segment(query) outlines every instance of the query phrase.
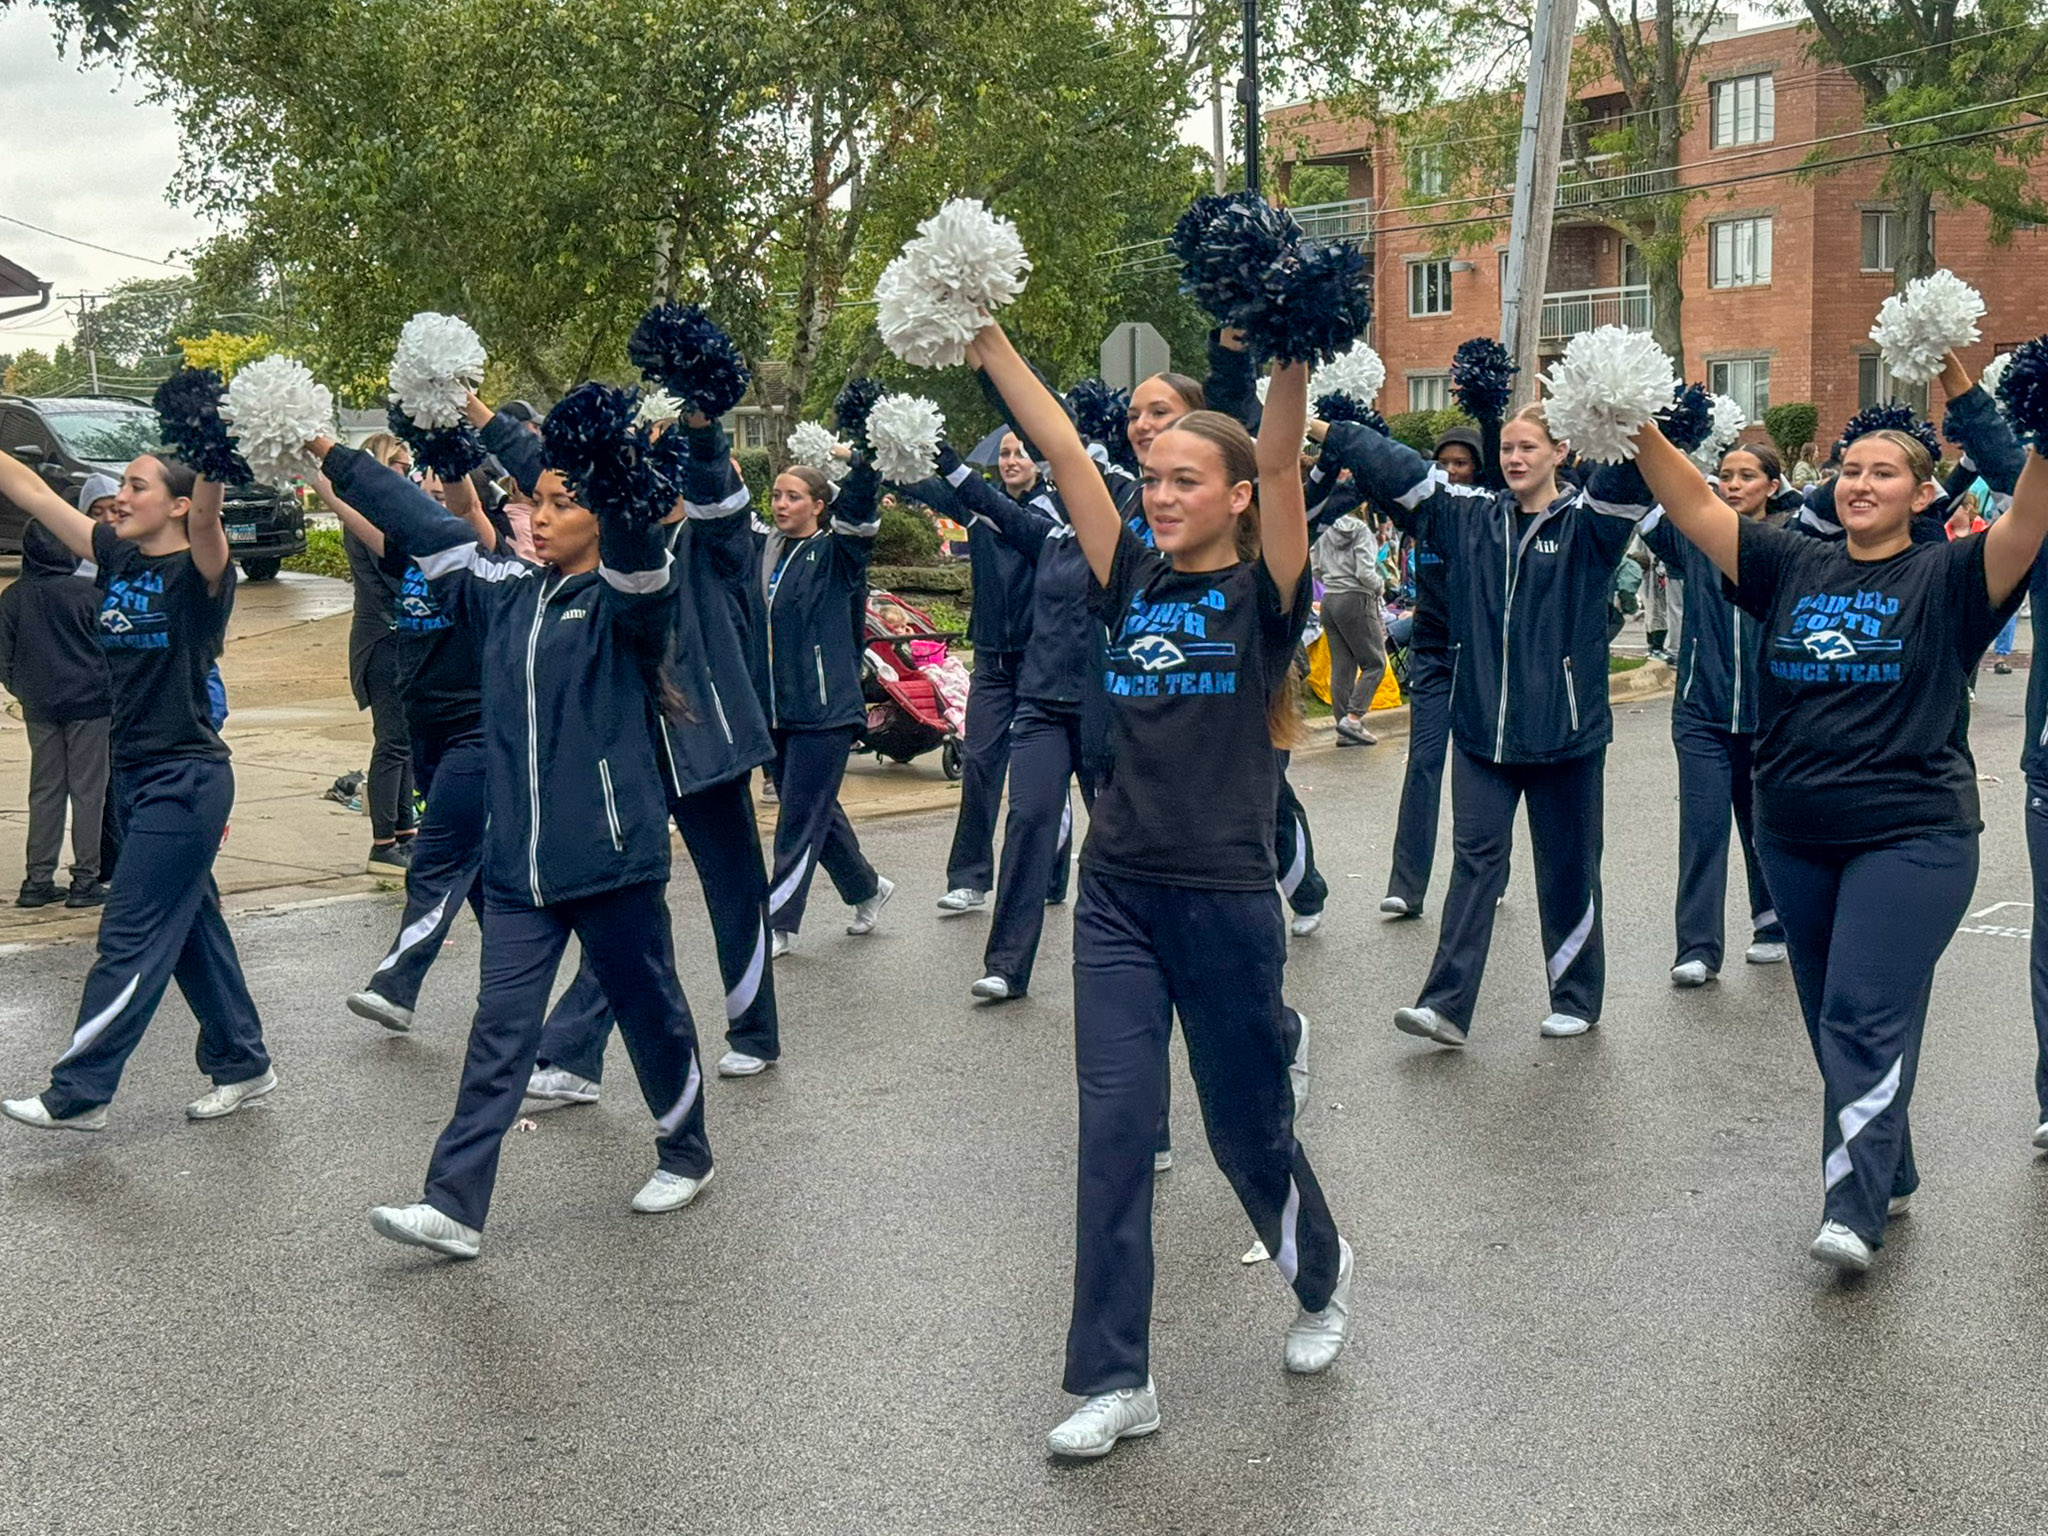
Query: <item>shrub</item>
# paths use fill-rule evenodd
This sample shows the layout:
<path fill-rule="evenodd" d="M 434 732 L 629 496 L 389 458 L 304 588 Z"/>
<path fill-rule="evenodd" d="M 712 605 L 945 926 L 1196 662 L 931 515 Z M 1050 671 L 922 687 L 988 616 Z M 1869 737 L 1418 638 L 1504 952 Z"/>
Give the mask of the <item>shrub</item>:
<path fill-rule="evenodd" d="M 282 562 L 284 570 L 330 577 L 346 581 L 351 575 L 339 530 L 334 528 L 310 527 L 306 531 L 307 548 L 304 554 L 287 558 Z"/>
<path fill-rule="evenodd" d="M 878 565 L 911 566 L 940 564 L 940 540 L 937 530 L 924 514 L 899 505 L 883 508 L 879 533 L 876 539 L 873 560 Z"/>
<path fill-rule="evenodd" d="M 740 448 L 735 453 L 743 478 L 752 498 L 753 507 L 765 516 L 768 508 L 774 480 L 773 463 L 769 451 L 764 448 Z"/>
<path fill-rule="evenodd" d="M 1453 427 L 1473 428 L 1476 424 L 1468 417 L 1456 409 L 1402 412 L 1388 418 L 1389 435 L 1426 457 L 1430 455 L 1439 436 Z"/>
<path fill-rule="evenodd" d="M 1778 449 L 1788 469 L 1795 462 L 1802 447 L 1818 441 L 1819 415 L 1815 404 L 1803 402 L 1790 402 L 1766 408 L 1763 422 L 1764 428 Z"/>

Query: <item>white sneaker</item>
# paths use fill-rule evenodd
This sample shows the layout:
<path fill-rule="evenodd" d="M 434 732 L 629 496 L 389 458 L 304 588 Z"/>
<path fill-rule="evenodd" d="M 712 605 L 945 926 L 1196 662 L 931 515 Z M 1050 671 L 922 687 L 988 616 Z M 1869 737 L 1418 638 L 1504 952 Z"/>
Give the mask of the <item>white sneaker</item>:
<path fill-rule="evenodd" d="M 782 930 L 774 930 L 772 936 L 770 960 L 782 958 L 794 949 L 796 937 L 795 933 Z"/>
<path fill-rule="evenodd" d="M 1717 978 L 1716 973 L 1708 967 L 1704 961 L 1694 960 L 1675 965 L 1670 972 L 1673 987 L 1687 989 L 1700 987 Z"/>
<path fill-rule="evenodd" d="M 49 1114 L 39 1095 L 24 1099 L 0 1101 L 0 1112 L 19 1123 L 40 1129 L 103 1132 L 107 1124 L 107 1106 L 102 1105 L 60 1120 Z"/>
<path fill-rule="evenodd" d="M 550 1067 L 535 1070 L 530 1076 L 525 1095 L 530 1098 L 565 1103 L 584 1104 L 597 1102 L 601 1089 L 599 1083 L 560 1068 Z"/>
<path fill-rule="evenodd" d="M 254 1079 L 227 1085 L 218 1085 L 186 1107 L 187 1118 L 197 1121 L 224 1117 L 235 1112 L 247 1102 L 265 1096 L 276 1088 L 278 1080 L 274 1070 L 267 1068 L 262 1075 Z"/>
<path fill-rule="evenodd" d="M 729 1050 L 722 1055 L 717 1064 L 717 1072 L 720 1077 L 732 1078 L 753 1076 L 762 1073 L 772 1063 L 762 1058 L 736 1050 Z"/>
<path fill-rule="evenodd" d="M 1348 1331 L 1348 1301 L 1353 1268 L 1353 1256 L 1349 1243 L 1340 1238 L 1340 1262 L 1336 1285 L 1326 1307 L 1314 1313 L 1302 1309 L 1287 1330 L 1283 1346 L 1284 1364 L 1289 1373 L 1316 1374 L 1327 1370 L 1342 1352 Z"/>
<path fill-rule="evenodd" d="M 1161 1426 L 1154 1386 L 1149 1378 L 1143 1388 L 1124 1388 L 1092 1396 L 1047 1435 L 1048 1453 L 1054 1456 L 1091 1459 L 1107 1455 L 1120 1439 L 1150 1435 Z"/>
<path fill-rule="evenodd" d="M 1787 948 L 1783 942 L 1759 940 L 1751 943 L 1745 953 L 1745 961 L 1750 964 L 1760 965 L 1784 963 L 1787 959 Z"/>
<path fill-rule="evenodd" d="M 689 1205 L 712 1179 L 715 1169 L 708 1169 L 700 1178 L 692 1178 L 658 1168 L 631 1200 L 631 1208 L 635 1213 L 652 1214 L 675 1210 Z"/>
<path fill-rule="evenodd" d="M 1250 1266 L 1269 1261 L 1270 1255 L 1262 1241 L 1255 1240 L 1249 1249 L 1241 1256 L 1240 1263 L 1245 1266 Z"/>
<path fill-rule="evenodd" d="M 1293 917 L 1290 924 L 1290 932 L 1293 936 L 1300 937 L 1312 934 L 1320 927 L 1322 920 L 1322 913 L 1300 914 Z"/>
<path fill-rule="evenodd" d="M 1296 1013 L 1300 1028 L 1295 1054 L 1288 1067 L 1294 1105 L 1294 1118 L 1298 1124 L 1308 1108 L 1310 1084 L 1309 1051 L 1309 1018 L 1297 1008 Z"/>
<path fill-rule="evenodd" d="M 1551 1013 L 1539 1024 L 1539 1035 L 1548 1038 L 1569 1038 L 1585 1034 L 1594 1027 L 1594 1022 L 1561 1013 Z"/>
<path fill-rule="evenodd" d="M 1003 1001 L 1022 996 L 1022 992 L 1014 991 L 1003 977 L 991 974 L 976 981 L 970 988 L 971 995 L 976 999 L 984 1001 Z"/>
<path fill-rule="evenodd" d="M 2036 1149 L 2048 1151 L 2048 1119 L 2044 1119 L 2037 1127 L 2031 1138 L 2031 1145 Z M 8 1108 L 7 1113 L 14 1114 L 13 1108 Z"/>
<path fill-rule="evenodd" d="M 396 1034 L 410 1031 L 414 1015 L 413 1010 L 391 1002 L 370 988 L 347 996 L 346 1006 L 351 1013 L 376 1023 Z"/>
<path fill-rule="evenodd" d="M 1888 1202 L 1886 1213 L 1888 1221 L 1909 1215 L 1911 1210 L 1911 1193 L 1892 1197 Z"/>
<path fill-rule="evenodd" d="M 402 1244 L 423 1247 L 455 1258 L 474 1259 L 479 1253 L 480 1232 L 457 1221 L 428 1204 L 417 1203 L 406 1207 L 376 1207 L 370 1213 L 371 1228 L 380 1235 Z"/>
<path fill-rule="evenodd" d="M 936 903 L 942 917 L 959 915 L 985 906 L 987 892 L 965 886 L 948 890 Z"/>
<path fill-rule="evenodd" d="M 1399 918 L 1418 917 L 1422 914 L 1420 905 L 1412 907 L 1403 897 L 1390 895 L 1382 899 L 1379 909 L 1382 914 Z"/>
<path fill-rule="evenodd" d="M 895 888 L 894 882 L 883 876 L 878 876 L 877 890 L 874 895 L 856 906 L 853 920 L 847 925 L 846 932 L 852 936 L 861 936 L 872 932 L 876 927 L 882 907 L 887 903 Z"/>
<path fill-rule="evenodd" d="M 1462 1048 L 1466 1043 L 1468 1031 L 1441 1017 L 1434 1009 L 1422 1006 L 1397 1008 L 1393 1020 L 1398 1031 L 1430 1040 L 1454 1048 Z"/>
<path fill-rule="evenodd" d="M 1174 1154 L 1171 1148 L 1155 1150 L 1153 1158 L 1153 1171 L 1157 1174 L 1171 1170 L 1174 1164 Z"/>
<path fill-rule="evenodd" d="M 1825 1220 L 1809 1247 L 1809 1256 L 1844 1273 L 1864 1273 L 1870 1268 L 1873 1253 L 1868 1243 L 1845 1225 L 1832 1220 Z"/>

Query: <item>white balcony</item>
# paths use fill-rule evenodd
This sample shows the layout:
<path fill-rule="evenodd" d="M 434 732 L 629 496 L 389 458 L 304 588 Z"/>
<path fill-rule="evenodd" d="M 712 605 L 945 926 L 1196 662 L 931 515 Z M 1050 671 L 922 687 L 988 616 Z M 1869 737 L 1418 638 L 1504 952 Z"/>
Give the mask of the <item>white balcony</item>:
<path fill-rule="evenodd" d="M 1644 332 L 1651 328 L 1650 290 L 1647 285 L 1631 285 L 1549 294 L 1544 299 L 1539 332 L 1540 343 L 1564 343 L 1579 334 L 1603 325 L 1615 325 Z"/>

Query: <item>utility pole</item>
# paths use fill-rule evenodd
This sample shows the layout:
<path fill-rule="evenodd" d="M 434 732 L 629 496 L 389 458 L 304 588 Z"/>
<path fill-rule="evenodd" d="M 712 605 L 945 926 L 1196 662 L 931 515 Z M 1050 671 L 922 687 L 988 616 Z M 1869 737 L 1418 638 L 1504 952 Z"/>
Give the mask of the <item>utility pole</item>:
<path fill-rule="evenodd" d="M 1228 190 L 1228 141 L 1222 68 L 1220 59 L 1212 54 L 1210 64 L 1212 137 L 1213 141 L 1213 190 L 1220 195 Z"/>
<path fill-rule="evenodd" d="M 1538 347 L 1562 154 L 1572 45 L 1576 30 L 1577 0 L 1538 0 L 1533 32 L 1532 54 L 1520 134 L 1506 274 L 1503 284 L 1501 340 L 1520 369 L 1516 379 L 1515 402 L 1523 405 L 1536 398 Z"/>
<path fill-rule="evenodd" d="M 1260 193 L 1260 147 L 1261 127 L 1259 106 L 1258 0 L 1242 0 L 1244 72 L 1238 84 L 1238 97 L 1244 108 L 1244 157 L 1246 189 L 1255 194 Z"/>
<path fill-rule="evenodd" d="M 75 301 L 79 305 L 76 314 L 76 336 L 78 346 L 84 351 L 88 367 L 88 393 L 96 395 L 100 392 L 94 319 L 96 302 L 106 295 L 79 293 L 61 297 Z"/>

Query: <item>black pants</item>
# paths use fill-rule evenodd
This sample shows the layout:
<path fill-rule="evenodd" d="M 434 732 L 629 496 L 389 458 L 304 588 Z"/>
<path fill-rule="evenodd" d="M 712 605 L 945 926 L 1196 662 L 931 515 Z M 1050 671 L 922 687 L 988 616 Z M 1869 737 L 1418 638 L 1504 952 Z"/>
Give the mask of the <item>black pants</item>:
<path fill-rule="evenodd" d="M 1790 964 L 1824 1088 L 1822 1159 L 1826 1217 L 1846 1225 L 1875 1247 L 1882 1241 L 1888 1200 L 1918 1188 L 1908 1117 L 1935 968 L 1969 905 L 1978 870 L 1978 835 L 1973 832 L 1924 833 L 1871 849 L 1832 849 L 1759 838 L 1759 853 L 1784 920 Z"/>
<path fill-rule="evenodd" d="M 691 1178 L 701 1177 L 713 1166 L 703 1121 L 701 1078 L 693 1021 L 675 975 L 669 915 L 661 882 L 650 882 L 540 908 L 486 906 L 479 995 L 454 1116 L 433 1150 L 424 1201 L 468 1227 L 482 1228 L 491 1203 L 502 1140 L 516 1116 L 535 1063 L 547 1001 L 566 943 L 573 932 L 617 1009 L 620 1026 L 655 1123 L 658 1166 Z"/>
<path fill-rule="evenodd" d="M 1408 754 L 1396 828 L 1392 867 L 1387 894 L 1404 900 L 1412 911 L 1421 912 L 1433 869 L 1446 749 L 1449 743 L 1454 661 L 1451 650 L 1417 645 L 1409 653 L 1407 680 L 1411 716 Z"/>
<path fill-rule="evenodd" d="M 836 798 L 859 726 L 834 729 L 771 732 L 777 753 L 773 767 L 779 806 L 768 907 L 770 926 L 778 932 L 799 932 L 815 870 L 822 865 L 844 903 L 855 906 L 877 894 L 878 880 Z"/>
<path fill-rule="evenodd" d="M 1676 905 L 1677 964 L 1698 960 L 1717 973 L 1723 964 L 1730 811 L 1747 873 L 1753 938 L 1760 942 L 1783 942 L 1784 935 L 1754 845 L 1752 822 L 1752 736 L 1719 730 L 1685 713 L 1674 711 L 1672 725 L 1680 788 L 1679 871 Z"/>
<path fill-rule="evenodd" d="M 1149 1373 L 1149 1330 L 1153 1287 L 1152 1162 L 1164 1100 L 1170 1028 L 1177 1010 L 1211 1150 L 1282 1276 L 1310 1311 L 1329 1304 L 1340 1260 L 1337 1230 L 1293 1124 L 1294 1106 L 1288 1067 L 1299 1044 L 1300 1019 L 1280 997 L 1287 937 L 1278 893 L 1195 890 L 1111 877 L 1083 868 L 1074 926 L 1074 1008 L 1080 1127 L 1075 1284 L 1064 1384 L 1068 1392 L 1085 1395 L 1144 1385 Z"/>
<path fill-rule="evenodd" d="M 484 741 L 480 733 L 469 733 L 450 743 L 422 736 L 413 738 L 415 781 L 424 787 L 427 804 L 405 880 L 406 900 L 397 937 L 368 984 L 382 997 L 407 1009 L 415 1007 L 424 980 L 466 900 L 483 921 L 479 875 L 488 816 Z"/>
<path fill-rule="evenodd" d="M 372 823 L 373 842 L 384 843 L 414 827 L 412 761 L 408 727 L 403 706 L 399 673 L 399 645 L 388 636 L 361 641 L 370 648 L 359 660 L 363 689 L 372 718 L 373 746 L 364 793 L 364 805 Z"/>
<path fill-rule="evenodd" d="M 1019 705 L 1012 725 L 1009 805 L 996 898 L 985 949 L 984 973 L 1001 977 L 1017 995 L 1028 991 L 1042 934 L 1045 902 L 1065 894 L 1073 826 L 1070 786 L 1078 776 L 1085 803 L 1092 805 L 1096 786 L 1084 749 L 1082 714 L 1077 710 L 1026 700 Z"/>
<path fill-rule="evenodd" d="M 1578 758 L 1547 764 L 1497 764 L 1455 747 L 1452 758 L 1455 861 L 1435 960 L 1418 1002 L 1469 1030 L 1490 948 L 1497 902 L 1507 882 L 1515 809 L 1526 796 L 1550 1000 L 1554 1012 L 1592 1021 L 1599 1019 L 1605 989 L 1600 877 L 1603 836 L 1604 747 Z"/>
<path fill-rule="evenodd" d="M 994 834 L 1011 753 L 1010 728 L 1016 709 L 1016 674 L 1021 655 L 1016 652 L 976 650 L 962 748 L 961 796 L 954 838 L 948 858 L 946 881 L 948 888 L 966 888 L 986 892 L 994 887 Z"/>
<path fill-rule="evenodd" d="M 748 774 L 671 801 L 671 813 L 695 866 L 711 920 L 725 994 L 726 1038 L 731 1049 L 766 1060 L 779 1060 L 779 1023 L 768 945 L 766 872 L 760 847 Z M 614 1016 L 587 953 L 571 986 L 550 1012 L 537 1056 L 540 1064 L 558 1067 L 599 1082 Z"/>
<path fill-rule="evenodd" d="M 1276 811 L 1275 840 L 1280 890 L 1292 911 L 1303 916 L 1321 913 L 1327 901 L 1328 885 L 1315 864 L 1313 841 L 1305 811 L 1287 778 L 1290 754 L 1281 750 L 1278 755 L 1280 772 Z"/>
<path fill-rule="evenodd" d="M 2048 1123 L 2048 777 L 2029 774 L 2025 825 L 2033 887 L 2033 915 L 2031 927 L 2031 985 L 2033 1018 L 2037 1040 L 2036 1088 L 2041 1120 Z"/>

